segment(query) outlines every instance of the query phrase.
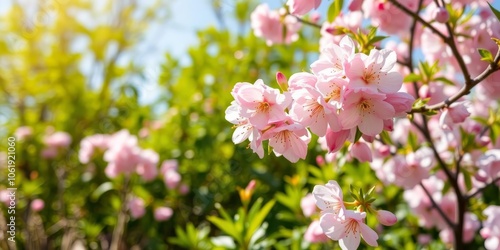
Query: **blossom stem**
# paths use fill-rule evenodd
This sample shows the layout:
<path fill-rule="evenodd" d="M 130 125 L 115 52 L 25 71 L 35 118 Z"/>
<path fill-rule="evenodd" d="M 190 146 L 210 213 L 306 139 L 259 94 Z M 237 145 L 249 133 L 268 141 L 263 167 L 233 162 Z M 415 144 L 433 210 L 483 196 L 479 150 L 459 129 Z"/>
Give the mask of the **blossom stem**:
<path fill-rule="evenodd" d="M 433 207 L 437 210 L 440 215 L 445 221 L 450 228 L 454 228 L 455 225 L 439 206 L 434 199 L 430 193 L 421 182 L 419 184 L 422 188 L 428 197 L 431 202 Z"/>
<path fill-rule="evenodd" d="M 289 14 L 292 16 L 296 18 L 297 20 L 298 21 L 302 23 L 316 28 L 321 29 L 322 26 L 318 24 L 308 21 L 297 16 Z"/>

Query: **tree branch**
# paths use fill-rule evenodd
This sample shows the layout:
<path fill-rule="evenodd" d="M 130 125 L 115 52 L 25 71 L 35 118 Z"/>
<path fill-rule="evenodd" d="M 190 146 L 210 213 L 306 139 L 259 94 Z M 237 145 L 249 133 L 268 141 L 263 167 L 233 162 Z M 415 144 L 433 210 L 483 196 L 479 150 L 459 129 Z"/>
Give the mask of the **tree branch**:
<path fill-rule="evenodd" d="M 466 200 L 468 200 L 481 193 L 487 188 L 491 185 L 495 184 L 496 182 L 500 181 L 500 176 L 492 180 L 493 181 L 489 183 L 482 187 L 478 189 L 474 192 L 466 196 L 465 197 Z"/>

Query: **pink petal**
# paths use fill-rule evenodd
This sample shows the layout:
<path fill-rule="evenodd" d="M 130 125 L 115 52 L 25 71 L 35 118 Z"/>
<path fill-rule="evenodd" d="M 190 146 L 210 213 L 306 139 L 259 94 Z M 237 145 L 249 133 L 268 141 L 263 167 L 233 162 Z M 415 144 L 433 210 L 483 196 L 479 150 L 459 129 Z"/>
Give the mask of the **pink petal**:
<path fill-rule="evenodd" d="M 345 226 L 337 217 L 337 216 L 331 213 L 326 213 L 321 216 L 320 221 L 320 225 L 323 231 L 330 239 L 335 240 L 339 240 L 344 236 L 345 232 Z"/>
<path fill-rule="evenodd" d="M 375 136 L 381 133 L 383 129 L 383 120 L 379 118 L 372 115 L 366 115 L 363 120 L 359 123 L 358 127 L 362 133 L 371 136 Z"/>
<path fill-rule="evenodd" d="M 359 223 L 359 227 L 361 232 L 361 234 L 366 243 L 370 245 L 375 247 L 378 246 L 377 240 L 378 238 L 378 236 L 376 232 L 365 224 L 363 223 Z"/>
<path fill-rule="evenodd" d="M 346 250 L 358 249 L 360 242 L 360 235 L 358 231 L 355 232 L 347 233 L 343 238 L 339 240 L 339 244 L 341 248 L 341 249 Z"/>

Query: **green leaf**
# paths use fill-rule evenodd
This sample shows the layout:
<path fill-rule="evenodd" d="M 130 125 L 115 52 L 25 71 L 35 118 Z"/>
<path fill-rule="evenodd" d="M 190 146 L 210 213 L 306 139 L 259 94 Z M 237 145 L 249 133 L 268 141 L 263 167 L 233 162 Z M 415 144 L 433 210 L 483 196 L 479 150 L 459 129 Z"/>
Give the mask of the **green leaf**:
<path fill-rule="evenodd" d="M 327 18 L 330 23 L 334 21 L 335 19 L 340 13 L 342 9 L 343 5 L 343 0 L 333 0 L 335 1 L 331 4 L 330 5 L 327 14 Z"/>
<path fill-rule="evenodd" d="M 490 51 L 486 49 L 483 48 L 479 48 L 477 49 L 481 57 L 481 59 L 482 61 L 493 62 L 493 60 L 494 60 L 492 55 Z"/>
<path fill-rule="evenodd" d="M 388 37 L 389 36 L 376 36 L 374 37 L 370 40 L 370 44 L 374 44 Z"/>
<path fill-rule="evenodd" d="M 464 179 L 465 185 L 468 191 L 472 189 L 472 178 L 470 174 L 467 170 L 463 170 L 462 173 L 464 177 Z"/>
<path fill-rule="evenodd" d="M 411 73 L 404 77 L 403 82 L 417 82 L 421 80 L 422 79 L 421 75 L 413 73 Z"/>
<path fill-rule="evenodd" d="M 233 238 L 239 241 L 240 237 L 240 232 L 238 232 L 236 227 L 232 221 L 227 221 L 215 216 L 208 216 L 207 219 L 224 232 Z"/>
<path fill-rule="evenodd" d="M 500 11 L 499 11 L 493 7 L 489 2 L 488 4 L 489 6 L 492 11 L 495 15 L 500 22 Z"/>
<path fill-rule="evenodd" d="M 455 86 L 455 83 L 454 82 L 450 80 L 445 77 L 438 77 L 433 79 L 436 81 L 440 81 L 446 84 L 451 86 Z"/>
<path fill-rule="evenodd" d="M 245 237 L 245 242 L 249 242 L 255 232 L 261 225 L 265 218 L 273 207 L 276 201 L 274 199 L 270 201 L 263 207 L 262 208 L 258 213 L 251 217 L 249 215 L 248 220 L 250 223 L 247 229 L 247 231 Z"/>
<path fill-rule="evenodd" d="M 106 192 L 114 189 L 113 186 L 114 185 L 110 182 L 107 182 L 103 183 L 92 192 L 91 197 L 92 201 L 96 201 L 100 198 L 102 194 L 106 193 Z"/>

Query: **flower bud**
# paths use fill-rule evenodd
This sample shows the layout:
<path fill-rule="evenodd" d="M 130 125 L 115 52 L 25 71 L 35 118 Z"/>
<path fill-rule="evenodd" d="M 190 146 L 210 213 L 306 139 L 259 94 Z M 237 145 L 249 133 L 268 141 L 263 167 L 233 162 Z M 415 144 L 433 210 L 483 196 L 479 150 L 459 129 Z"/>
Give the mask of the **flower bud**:
<path fill-rule="evenodd" d="M 450 16 L 449 12 L 444 8 L 442 7 L 437 9 L 434 15 L 434 18 L 437 22 L 441 23 L 445 23 L 449 20 Z"/>
<path fill-rule="evenodd" d="M 36 212 L 41 211 L 44 207 L 44 201 L 40 199 L 36 199 L 32 201 L 30 205 L 32 210 Z"/>
<path fill-rule="evenodd" d="M 173 210 L 171 208 L 167 207 L 159 207 L 154 210 L 154 217 L 156 221 L 165 221 L 170 219 L 173 214 Z"/>
<path fill-rule="evenodd" d="M 288 81 L 285 75 L 282 73 L 278 71 L 276 74 L 276 79 L 278 84 L 282 91 L 287 91 L 288 89 Z"/>
<path fill-rule="evenodd" d="M 366 143 L 361 142 L 357 142 L 353 144 L 352 145 L 351 150 L 350 152 L 353 157 L 357 159 L 361 162 L 371 162 L 372 160 L 372 153 L 369 147 Z"/>
<path fill-rule="evenodd" d="M 397 217 L 391 212 L 384 210 L 378 210 L 376 214 L 376 216 L 378 220 L 381 224 L 386 226 L 390 226 L 394 225 L 397 221 Z"/>

